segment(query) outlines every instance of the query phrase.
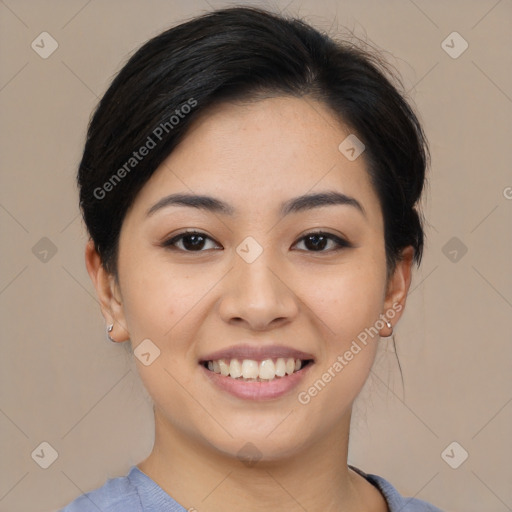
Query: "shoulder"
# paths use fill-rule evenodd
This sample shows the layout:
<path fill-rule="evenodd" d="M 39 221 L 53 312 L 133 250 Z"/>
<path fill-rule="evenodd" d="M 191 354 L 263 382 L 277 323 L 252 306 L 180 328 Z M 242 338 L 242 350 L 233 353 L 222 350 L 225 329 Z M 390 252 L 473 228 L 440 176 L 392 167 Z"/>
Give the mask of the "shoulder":
<path fill-rule="evenodd" d="M 427 502 L 416 498 L 410 498 L 401 496 L 397 489 L 392 484 L 382 477 L 374 474 L 368 474 L 361 470 L 351 465 L 348 466 L 358 473 L 379 489 L 385 498 L 390 512 L 443 512 L 442 510 Z"/>
<path fill-rule="evenodd" d="M 109 479 L 103 486 L 92 491 L 83 494 L 63 508 L 58 512 L 98 512 L 99 509 L 103 512 L 143 512 L 140 496 L 136 485 L 130 477 L 134 472 L 134 467 L 132 467 L 128 475 Z"/>
<path fill-rule="evenodd" d="M 83 494 L 58 512 L 157 512 L 161 510 L 168 512 L 186 512 L 185 508 L 179 504 L 152 480 L 136 466 L 132 466 L 126 476 L 109 479 L 103 486 L 95 490 Z"/>

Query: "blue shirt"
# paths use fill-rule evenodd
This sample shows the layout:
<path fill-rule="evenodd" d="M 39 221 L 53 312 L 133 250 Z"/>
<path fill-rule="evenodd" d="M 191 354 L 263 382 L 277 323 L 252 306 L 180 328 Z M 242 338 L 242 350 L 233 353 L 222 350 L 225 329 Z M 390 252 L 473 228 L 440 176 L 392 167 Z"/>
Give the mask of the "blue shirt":
<path fill-rule="evenodd" d="M 177 502 L 136 466 L 132 466 L 126 476 L 109 479 L 103 486 L 80 496 L 61 510 L 61 512 L 188 512 L 185 508 Z M 349 467 L 358 473 L 379 489 L 385 498 L 390 512 L 444 512 L 423 500 L 402 497 L 394 487 L 386 480 L 379 476 L 365 473 L 361 470 L 350 465 Z"/>

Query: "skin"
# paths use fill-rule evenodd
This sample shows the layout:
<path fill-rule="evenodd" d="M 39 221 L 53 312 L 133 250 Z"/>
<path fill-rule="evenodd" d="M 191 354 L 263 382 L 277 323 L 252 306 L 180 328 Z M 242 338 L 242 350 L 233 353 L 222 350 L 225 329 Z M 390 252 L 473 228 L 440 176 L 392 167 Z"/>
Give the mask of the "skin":
<path fill-rule="evenodd" d="M 131 340 L 133 348 L 148 337 L 162 352 L 149 367 L 136 360 L 139 374 L 155 405 L 155 443 L 151 455 L 137 466 L 183 506 L 202 512 L 287 510 L 292 511 L 387 511 L 383 497 L 375 487 L 346 466 L 352 405 L 368 377 L 380 337 L 376 335 L 306 406 L 298 402 L 297 393 L 309 389 L 362 332 L 396 304 L 402 307 L 390 322 L 395 326 L 403 312 L 411 278 L 413 248 L 408 246 L 387 283 L 386 274 L 383 219 L 379 201 L 368 177 L 364 155 L 350 162 L 337 148 L 350 132 L 325 106 L 309 98 L 274 97 L 247 104 L 219 104 L 194 123 L 192 129 L 141 190 L 123 222 L 119 243 L 118 279 L 105 271 L 91 241 L 86 248 L 87 269 L 95 286 L 106 322 L 115 324 L 111 335 L 117 342 Z M 313 354 L 316 362 L 299 388 L 280 398 L 259 402 L 235 398 L 211 385 L 198 365 L 200 356 L 241 343 L 287 345 Z M 280 203 L 303 194 L 330 190 L 345 193 L 362 203 L 366 216 L 347 204 L 325 206 L 279 217 Z M 211 195 L 230 204 L 237 212 L 232 216 L 184 206 L 168 206 L 147 217 L 147 210 L 165 196 L 179 192 Z M 173 250 L 160 245 L 167 239 L 192 227 L 209 237 L 201 251 L 185 251 L 181 243 Z M 317 229 L 346 238 L 354 247 L 337 250 L 334 241 L 318 252 L 301 237 Z M 236 253 L 237 246 L 250 235 L 264 248 L 262 254 L 250 265 Z M 247 442 L 255 444 L 262 458 L 250 467 L 237 456 Z M 389 337 L 391 330 L 385 325 L 378 334 Z"/>

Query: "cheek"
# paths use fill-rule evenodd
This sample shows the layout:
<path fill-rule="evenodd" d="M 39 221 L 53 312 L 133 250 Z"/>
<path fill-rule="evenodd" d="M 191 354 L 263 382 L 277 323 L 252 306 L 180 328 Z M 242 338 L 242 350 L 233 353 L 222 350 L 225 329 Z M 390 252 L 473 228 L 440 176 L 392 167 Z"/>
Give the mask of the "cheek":
<path fill-rule="evenodd" d="M 316 428 L 328 430 L 338 423 L 340 419 L 350 408 L 368 378 L 375 356 L 378 340 L 378 331 L 370 330 L 381 314 L 383 289 L 385 281 L 385 268 L 380 272 L 374 266 L 366 264 L 361 260 L 358 265 L 350 264 L 339 267 L 329 276 L 318 277 L 311 280 L 317 284 L 310 288 L 313 292 L 309 294 L 307 304 L 319 320 L 315 323 L 320 327 L 323 340 L 321 357 L 316 371 L 300 390 L 299 401 L 311 417 L 322 417 L 321 425 Z"/>
<path fill-rule="evenodd" d="M 123 306 L 127 324 L 133 341 L 148 338 L 163 341 L 173 337 L 173 333 L 179 330 L 187 316 L 194 308 L 211 287 L 211 277 L 203 276 L 199 273 L 170 268 L 163 265 L 156 264 L 143 267 L 125 267 L 125 274 L 123 282 Z"/>
<path fill-rule="evenodd" d="M 212 285 L 212 277 L 208 278 L 199 274 L 192 276 L 182 270 L 176 271 L 161 265 L 150 265 L 129 267 L 125 261 L 123 287 L 123 305 L 133 349 L 143 340 L 150 339 L 160 350 L 158 357 L 147 366 L 134 357 L 141 380 L 156 406 L 169 422 L 179 429 L 187 429 L 187 419 L 204 413 L 187 391 L 193 381 L 192 367 L 195 363 L 194 346 L 191 342 L 202 320 L 197 317 L 200 312 L 200 299 L 205 296 Z"/>
<path fill-rule="evenodd" d="M 379 339 L 378 330 L 373 328 L 382 311 L 385 282 L 385 268 L 378 250 L 373 254 L 360 252 L 356 257 L 347 260 L 346 264 L 337 266 L 328 273 L 320 273 L 316 276 L 310 276 L 308 287 L 311 292 L 307 296 L 307 305 L 320 320 L 316 324 L 321 327 L 322 345 L 322 355 L 318 370 L 321 382 L 314 380 L 308 384 L 315 387 L 311 393 L 320 393 L 324 386 L 329 389 L 316 401 L 316 407 L 322 409 L 333 400 L 339 405 L 326 413 L 332 421 L 336 421 L 340 412 L 345 410 L 359 393 L 367 378 L 374 360 Z"/>
<path fill-rule="evenodd" d="M 212 287 L 218 279 L 213 272 L 202 269 L 197 265 L 192 269 L 176 268 L 165 263 L 155 262 L 151 265 L 138 265 L 131 267 L 125 261 L 123 287 L 123 307 L 133 349 L 143 340 L 150 339 L 161 351 L 153 364 L 146 366 L 136 359 L 139 373 L 155 402 L 164 404 L 172 395 L 178 401 L 192 376 L 191 371 L 197 363 L 196 346 L 193 342 L 207 314 L 203 306 Z M 184 411 L 187 407 L 186 399 L 180 406 Z"/>
<path fill-rule="evenodd" d="M 306 296 L 308 306 L 320 320 L 324 323 L 325 331 L 338 349 L 344 344 L 375 323 L 381 312 L 385 282 L 384 268 L 381 273 L 377 267 L 361 262 L 356 265 L 355 263 L 339 266 L 331 272 L 308 276 L 303 279 L 309 291 Z"/>

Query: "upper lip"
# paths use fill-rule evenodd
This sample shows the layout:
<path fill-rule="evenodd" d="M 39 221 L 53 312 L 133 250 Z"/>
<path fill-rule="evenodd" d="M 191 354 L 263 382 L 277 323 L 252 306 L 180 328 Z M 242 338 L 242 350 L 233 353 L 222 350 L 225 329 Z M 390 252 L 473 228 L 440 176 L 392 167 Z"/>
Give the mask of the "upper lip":
<path fill-rule="evenodd" d="M 264 345 L 252 346 L 247 344 L 228 347 L 208 354 L 200 358 L 199 361 L 201 363 L 223 359 L 236 359 L 240 360 L 247 359 L 262 361 L 266 359 L 285 358 L 291 358 L 305 360 L 315 360 L 312 354 L 301 351 L 294 348 L 280 345 Z"/>

